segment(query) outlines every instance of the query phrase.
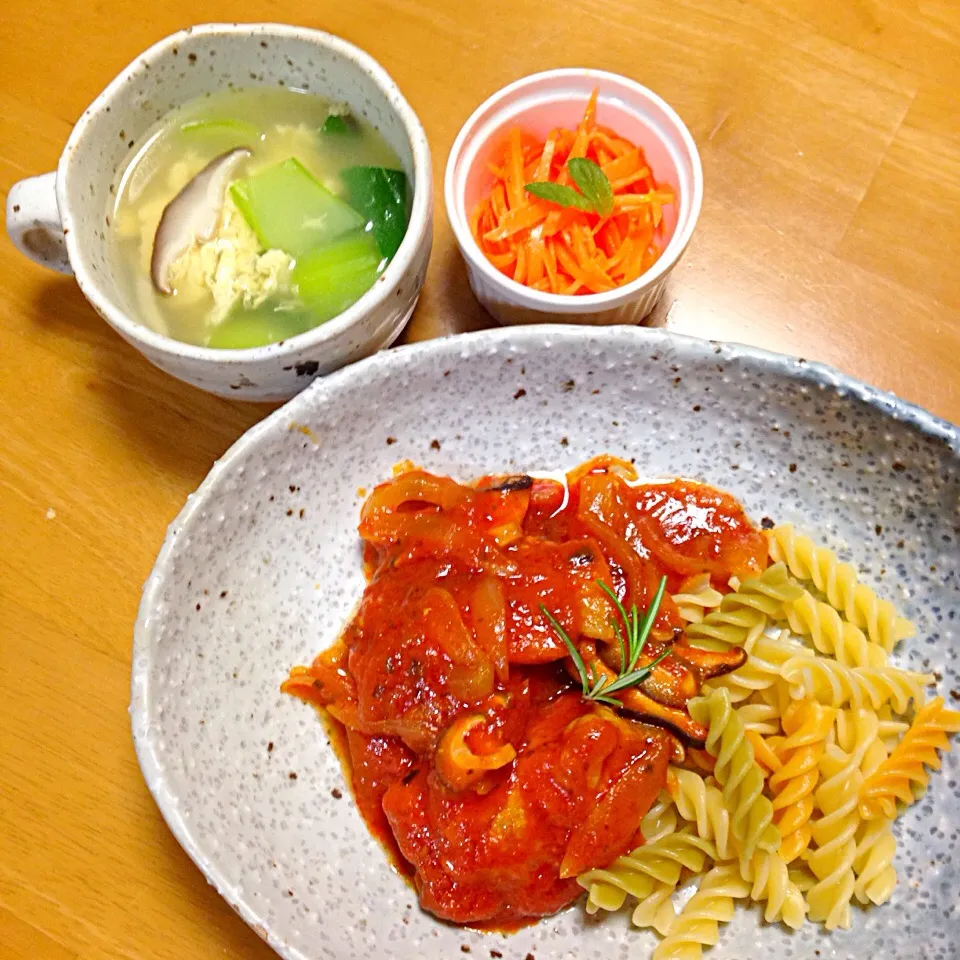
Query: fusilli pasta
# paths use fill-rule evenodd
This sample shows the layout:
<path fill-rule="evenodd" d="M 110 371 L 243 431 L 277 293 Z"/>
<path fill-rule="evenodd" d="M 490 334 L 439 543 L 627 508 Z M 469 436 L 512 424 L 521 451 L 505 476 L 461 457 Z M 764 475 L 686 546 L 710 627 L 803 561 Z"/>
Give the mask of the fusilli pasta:
<path fill-rule="evenodd" d="M 802 892 L 790 879 L 787 865 L 776 852 L 757 851 L 750 861 L 741 861 L 740 868 L 743 879 L 751 883 L 750 898 L 755 901 L 766 901 L 764 917 L 767 922 L 782 921 L 793 929 L 797 929 L 803 924 L 807 910 Z"/>
<path fill-rule="evenodd" d="M 675 831 L 677 826 L 677 811 L 670 795 L 664 790 L 641 821 L 641 831 L 645 844 L 650 844 Z"/>
<path fill-rule="evenodd" d="M 743 724 L 732 707 L 728 690 L 718 689 L 687 703 L 691 718 L 709 727 L 706 748 L 716 759 L 715 776 L 723 790 L 724 801 L 731 814 L 731 823 L 740 858 L 749 860 L 757 849 L 774 850 L 780 845 L 779 832 L 772 822 L 773 812 L 771 801 L 763 795 L 765 779 L 761 769 L 755 761 L 753 748 L 746 736 Z"/>
<path fill-rule="evenodd" d="M 887 657 L 896 641 L 911 634 L 913 626 L 857 579 L 855 569 L 784 525 L 769 532 L 771 564 L 759 577 L 728 580 L 731 593 L 721 594 L 706 575 L 688 578 L 675 596 L 690 644 L 713 651 L 741 645 L 748 657 L 737 671 L 708 680 L 686 706 L 693 720 L 707 727 L 706 749 L 687 748 L 684 767 L 670 766 L 666 788 L 640 825 L 647 844 L 603 870 L 592 870 L 577 879 L 588 890 L 587 911 L 615 910 L 634 897 L 633 925 L 653 929 L 663 937 L 653 960 L 695 960 L 719 937 L 719 924 L 732 919 L 735 898 L 763 902 L 765 920 L 799 928 L 809 918 L 831 930 L 852 925 L 851 904 L 878 905 L 889 900 L 897 884 L 893 824 L 898 804 L 914 803 L 926 787 L 930 769 L 940 768 L 939 750 L 950 750 L 947 734 L 960 730 L 960 713 L 947 710 L 941 698 L 923 706 L 924 691 L 935 677 L 890 666 Z M 699 889 L 677 915 L 673 897 L 683 877 L 706 870 Z M 904 720 L 916 710 L 912 726 Z"/>
<path fill-rule="evenodd" d="M 755 693 L 768 688 L 779 679 L 783 665 L 789 661 L 808 656 L 815 659 L 811 651 L 802 644 L 790 638 L 787 631 L 780 631 L 774 635 L 763 632 L 757 633 L 753 632 L 745 639 L 744 648 L 748 655 L 746 662 L 736 671 L 713 679 L 705 686 L 707 690 L 723 686 L 730 691 L 731 701 L 736 703 L 745 700 Z"/>
<path fill-rule="evenodd" d="M 910 728 L 886 760 L 863 782 L 859 798 L 861 815 L 866 819 L 893 818 L 896 814 L 896 801 L 909 805 L 915 801 L 914 786 L 925 788 L 929 778 L 926 768 L 940 769 L 939 751 L 951 750 L 947 733 L 960 731 L 960 713 L 946 709 L 942 698 L 938 697 L 919 709 Z"/>
<path fill-rule="evenodd" d="M 780 723 L 781 712 L 774 705 L 761 702 L 750 702 L 737 706 L 737 712 L 746 729 L 764 736 L 771 736 L 779 733 L 781 728 Z"/>
<path fill-rule="evenodd" d="M 577 878 L 579 884 L 588 891 L 587 911 L 594 914 L 598 909 L 617 910 L 622 906 L 628 894 L 642 900 L 652 893 L 656 883 L 676 887 L 683 867 L 696 873 L 702 871 L 707 858 L 716 859 L 716 849 L 712 843 L 688 832 L 680 832 L 665 836 L 653 843 L 646 844 L 613 862 L 608 868 L 588 871 Z"/>
<path fill-rule="evenodd" d="M 792 695 L 796 697 L 813 698 L 837 708 L 849 704 L 856 708 L 867 706 L 875 710 L 887 703 L 891 704 L 897 713 L 906 713 L 910 702 L 922 699 L 923 688 L 934 681 L 933 676 L 903 670 L 893 667 L 850 667 L 833 660 L 819 657 L 794 658 L 785 663 L 781 671 L 781 678 L 790 685 Z"/>
<path fill-rule="evenodd" d="M 654 884 L 652 892 L 639 901 L 631 916 L 631 920 L 634 926 L 641 928 L 651 927 L 663 936 L 668 933 L 676 917 L 676 913 L 671 898 L 676 889 L 675 885 L 664 883 Z"/>
<path fill-rule="evenodd" d="M 815 794 L 816 805 L 822 815 L 812 823 L 812 838 L 817 848 L 810 853 L 807 862 L 818 881 L 807 894 L 811 920 L 823 921 L 828 930 L 851 926 L 850 901 L 854 894 L 855 878 L 853 870 L 857 847 L 855 836 L 860 820 L 857 810 L 857 799 L 862 780 L 860 766 L 865 752 L 876 736 L 878 720 L 874 714 L 862 709 L 856 716 L 857 743 L 852 753 L 845 753 L 836 746 L 827 751 L 821 761 L 821 774 L 825 778 Z"/>
<path fill-rule="evenodd" d="M 722 860 L 731 859 L 735 856 L 730 829 L 730 814 L 724 803 L 722 792 L 714 783 L 706 781 L 696 772 L 675 768 L 668 782 L 668 790 L 675 804 L 677 813 L 685 820 L 694 824 L 698 836 L 714 843 L 718 858 Z"/>
<path fill-rule="evenodd" d="M 770 776 L 769 785 L 776 797 L 773 801 L 774 817 L 781 834 L 780 855 L 786 863 L 791 862 L 807 849 L 812 835 L 810 820 L 814 807 L 814 790 L 819 779 L 819 763 L 824 751 L 825 740 L 833 725 L 835 711 L 810 700 L 795 702 L 783 717 L 783 725 L 787 736 L 778 754 L 784 765 Z"/>
<path fill-rule="evenodd" d="M 870 639 L 889 652 L 899 640 L 912 636 L 915 631 L 911 622 L 898 615 L 894 606 L 890 601 L 879 598 L 874 591 L 859 581 L 855 569 L 849 564 L 841 563 L 832 550 L 817 546 L 807 537 L 796 533 L 791 523 L 772 528 L 767 534 L 771 558 L 787 564 L 791 573 L 799 579 L 811 581 L 827 598 L 830 604 L 842 613 L 850 623 L 865 630 Z"/>
<path fill-rule="evenodd" d="M 703 574 L 698 577 L 682 584 L 682 591 L 672 596 L 682 620 L 691 623 L 698 623 L 702 621 L 707 611 L 719 606 L 723 599 L 723 594 L 713 587 L 708 574 Z"/>
<path fill-rule="evenodd" d="M 653 960 L 700 960 L 703 946 L 715 944 L 719 937 L 719 924 L 728 922 L 732 919 L 735 907 L 734 901 L 748 896 L 751 888 L 749 883 L 741 877 L 736 866 L 727 864 L 714 867 L 705 875 L 698 890 L 691 898 L 672 924 L 666 937 L 662 940 L 653 953 Z"/>
<path fill-rule="evenodd" d="M 808 591 L 803 591 L 799 597 L 785 605 L 786 618 L 790 627 L 796 634 L 809 637 L 815 648 L 822 653 L 835 656 L 840 663 L 850 666 L 884 666 L 888 660 L 884 647 L 870 641 L 860 628 L 842 619 L 836 609 L 828 604 L 817 600 Z"/>
<path fill-rule="evenodd" d="M 686 633 L 691 642 L 698 646 L 731 645 L 744 646 L 750 636 L 758 636 L 772 619 L 784 619 L 784 605 L 802 595 L 802 588 L 791 581 L 784 564 L 775 564 L 764 571 L 760 576 L 744 580 L 736 591 L 726 595 L 717 609 L 706 615 L 700 623 L 692 624 L 688 627 Z"/>
<path fill-rule="evenodd" d="M 853 893 L 861 904 L 871 903 L 879 905 L 890 899 L 897 882 L 897 874 L 892 862 L 896 851 L 896 842 L 892 832 L 892 821 L 884 819 L 864 822 L 858 833 L 857 845 L 853 866 L 856 876 Z"/>

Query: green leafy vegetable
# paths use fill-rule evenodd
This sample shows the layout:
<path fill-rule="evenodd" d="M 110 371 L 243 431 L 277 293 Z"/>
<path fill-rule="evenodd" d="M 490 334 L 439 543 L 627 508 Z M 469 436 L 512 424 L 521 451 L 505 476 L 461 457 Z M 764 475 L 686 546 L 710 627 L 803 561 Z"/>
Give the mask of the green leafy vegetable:
<path fill-rule="evenodd" d="M 315 323 L 324 322 L 341 313 L 358 299 L 372 286 L 380 272 L 383 260 L 371 232 L 357 231 L 340 238 L 332 243 L 314 250 L 297 260 L 293 273 L 293 280 L 297 286 L 299 297 L 314 318 Z"/>
<path fill-rule="evenodd" d="M 583 195 L 587 198 L 596 212 L 601 216 L 609 216 L 613 210 L 614 199 L 611 185 L 609 179 L 596 162 L 586 158 L 579 157 L 568 160 L 567 167 L 571 176 Z"/>
<path fill-rule="evenodd" d="M 220 349 L 242 349 L 260 346 L 288 339 L 313 327 L 318 321 L 304 310 L 292 310 L 279 308 L 276 304 L 265 303 L 259 307 L 249 310 L 240 309 L 233 312 L 210 333 L 207 346 Z"/>
<path fill-rule="evenodd" d="M 524 189 L 532 195 L 564 207 L 573 207 L 582 211 L 596 213 L 603 217 L 612 214 L 614 201 L 612 188 L 609 180 L 602 170 L 594 161 L 584 158 L 571 158 L 566 165 L 580 193 L 568 186 L 546 181 L 539 181 L 527 184 Z"/>
<path fill-rule="evenodd" d="M 638 668 L 637 663 L 645 646 L 666 588 L 666 577 L 662 577 L 653 601 L 642 618 L 635 603 L 628 613 L 614 592 L 600 580 L 596 581 L 614 602 L 621 621 L 611 620 L 621 651 L 621 669 L 616 679 L 611 680 L 606 676 L 595 677 L 592 670 L 588 668 L 576 647 L 562 626 L 544 605 L 540 603 L 540 608 L 567 649 L 577 669 L 584 699 L 597 701 L 618 707 L 622 705 L 612 694 L 642 683 L 649 675 L 655 666 L 671 652 L 670 646 L 650 663 Z"/>
<path fill-rule="evenodd" d="M 382 256 L 392 258 L 401 244 L 407 228 L 407 180 L 404 171 L 372 166 L 356 166 L 343 169 L 340 175 L 347 188 L 347 198 L 349 203 L 372 223 L 373 233 Z"/>
<path fill-rule="evenodd" d="M 319 130 L 323 134 L 332 134 L 336 135 L 351 134 L 358 132 L 357 124 L 351 117 L 342 115 L 332 114 L 325 119 Z"/>
<path fill-rule="evenodd" d="M 251 176 L 235 181 L 230 188 L 232 198 L 265 249 L 280 249 L 297 258 L 352 231 L 360 229 L 366 224 L 364 218 L 349 205 L 332 194 L 296 158 L 290 158 Z"/>

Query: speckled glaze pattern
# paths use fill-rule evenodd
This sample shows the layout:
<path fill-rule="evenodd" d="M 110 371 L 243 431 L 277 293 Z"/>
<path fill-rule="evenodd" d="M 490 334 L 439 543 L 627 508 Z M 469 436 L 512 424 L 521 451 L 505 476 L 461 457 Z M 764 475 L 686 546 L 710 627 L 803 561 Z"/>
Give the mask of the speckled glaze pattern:
<path fill-rule="evenodd" d="M 755 520 L 793 521 L 831 546 L 916 621 L 919 635 L 896 650 L 895 662 L 935 672 L 948 704 L 960 689 L 958 614 L 960 610 L 960 431 L 928 414 L 816 364 L 641 328 L 598 329 L 543 326 L 494 330 L 393 350 L 323 379 L 247 433 L 218 463 L 173 524 L 144 592 L 135 634 L 131 706 L 134 737 L 144 775 L 173 833 L 219 891 L 260 935 L 288 960 L 475 958 L 613 960 L 648 957 L 656 939 L 649 933 L 629 930 L 626 914 L 595 920 L 578 905 L 510 936 L 480 934 L 439 923 L 418 909 L 415 895 L 395 873 L 360 819 L 322 725 L 312 709 L 278 691 L 290 665 L 308 662 L 336 638 L 363 587 L 355 527 L 362 496 L 402 458 L 463 479 L 489 472 L 568 468 L 603 450 L 635 459 L 642 475 L 699 477 L 738 495 Z M 891 905 L 855 913 L 855 928 L 826 936 L 811 924 L 798 934 L 763 924 L 758 910 L 741 907 L 710 956 L 720 960 L 766 957 L 841 959 L 955 960 L 960 939 L 960 751 L 948 754 L 927 795 L 897 823 L 899 884 Z"/>
<path fill-rule="evenodd" d="M 57 198 L 70 262 L 85 295 L 106 321 L 155 365 L 181 379 L 220 395 L 251 400 L 285 400 L 304 388 L 313 377 L 330 372 L 394 342 L 414 309 L 423 283 L 432 242 L 432 172 L 428 144 L 420 122 L 386 72 L 367 54 L 345 41 L 322 32 L 278 24 L 209 24 L 188 28 L 161 41 L 130 64 L 81 116 L 67 144 L 57 170 Z M 159 118 L 188 99 L 228 88 L 278 84 L 306 90 L 344 102 L 374 125 L 398 155 L 414 191 L 410 221 L 402 247 L 369 293 L 337 318 L 285 342 L 247 350 L 225 351 L 187 345 L 158 334 L 136 322 L 136 308 L 115 278 L 108 235 L 108 214 L 129 150 L 144 131 Z"/>

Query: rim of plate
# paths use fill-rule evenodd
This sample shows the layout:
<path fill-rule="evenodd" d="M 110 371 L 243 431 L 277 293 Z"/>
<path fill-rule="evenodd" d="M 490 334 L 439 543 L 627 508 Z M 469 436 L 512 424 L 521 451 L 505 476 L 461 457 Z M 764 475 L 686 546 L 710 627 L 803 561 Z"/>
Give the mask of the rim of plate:
<path fill-rule="evenodd" d="M 216 890 L 260 937 L 286 960 L 307 960 L 300 950 L 275 938 L 261 918 L 233 889 L 218 866 L 200 850 L 177 805 L 176 796 L 167 787 L 161 765 L 150 741 L 148 680 L 150 673 L 148 656 L 154 622 L 153 611 L 180 533 L 200 508 L 206 494 L 232 466 L 280 422 L 318 401 L 323 402 L 351 379 L 416 363 L 421 356 L 449 354 L 452 360 L 489 353 L 489 348 L 509 344 L 548 346 L 563 343 L 620 342 L 626 347 L 642 341 L 648 345 L 671 344 L 704 355 L 720 355 L 729 362 L 746 358 L 815 386 L 831 387 L 844 394 L 850 394 L 892 418 L 911 425 L 946 444 L 960 461 L 960 427 L 888 392 L 869 385 L 830 366 L 742 344 L 708 340 L 659 329 L 628 327 L 582 327 L 553 324 L 547 325 L 495 328 L 407 345 L 383 351 L 318 380 L 239 437 L 217 461 L 167 529 L 165 538 L 143 590 L 135 624 L 131 666 L 131 701 L 129 709 L 135 750 L 144 779 L 163 817 L 177 841 Z"/>

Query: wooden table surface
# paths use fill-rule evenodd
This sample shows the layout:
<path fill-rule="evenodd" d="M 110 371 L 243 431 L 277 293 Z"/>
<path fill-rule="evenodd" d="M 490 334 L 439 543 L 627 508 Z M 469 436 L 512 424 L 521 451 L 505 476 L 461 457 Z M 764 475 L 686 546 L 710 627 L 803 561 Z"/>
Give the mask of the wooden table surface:
<path fill-rule="evenodd" d="M 654 321 L 678 331 L 754 344 L 830 363 L 958 422 L 960 415 L 960 8 L 953 0 L 580 0 L 550 5 L 528 0 L 448 0 L 260 1 L 35 0 L 3 15 L 0 37 L 0 187 L 53 168 L 73 122 L 112 76 L 153 41 L 193 21 L 284 20 L 330 30 L 369 50 L 393 75 L 422 119 L 432 144 L 438 186 L 452 138 L 475 105 L 503 84 L 530 72 L 567 64 L 621 71 L 654 88 L 678 109 L 700 144 L 707 195 L 698 231 Z M 0 953 L 3 960 L 267 958 L 274 955 L 209 888 L 165 827 L 137 770 L 127 716 L 131 635 L 141 588 L 170 521 L 222 451 L 270 408 L 213 399 L 154 370 L 97 317 L 72 282 L 24 261 L 4 237 L 0 244 Z M 491 323 L 471 297 L 437 188 L 436 243 L 424 293 L 406 338 L 420 339 Z"/>

